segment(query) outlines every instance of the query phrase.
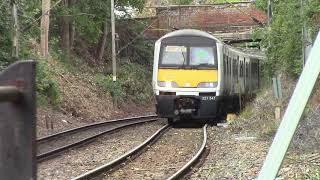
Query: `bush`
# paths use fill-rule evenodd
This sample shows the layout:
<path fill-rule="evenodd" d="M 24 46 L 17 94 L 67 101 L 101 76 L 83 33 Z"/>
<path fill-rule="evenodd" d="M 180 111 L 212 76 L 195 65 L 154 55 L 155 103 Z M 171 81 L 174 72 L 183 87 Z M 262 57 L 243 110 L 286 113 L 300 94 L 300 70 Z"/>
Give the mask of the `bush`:
<path fill-rule="evenodd" d="M 43 60 L 39 60 L 37 66 L 37 74 L 36 78 L 37 82 L 38 104 L 43 105 L 49 105 L 47 104 L 57 105 L 60 101 L 60 92 L 58 84 L 53 78 L 53 73 L 50 69 L 47 61 Z"/>
<path fill-rule="evenodd" d="M 111 94 L 113 98 L 117 99 L 117 101 L 122 102 L 127 98 L 129 98 L 133 100 L 137 103 L 148 101 L 152 96 L 151 74 L 151 70 L 147 69 L 145 66 L 132 63 L 125 63 L 120 66 L 120 71 L 119 76 L 116 82 L 112 82 L 112 75 L 108 75 L 106 76 L 102 74 L 97 74 L 95 79 L 96 83 L 100 86 L 107 92 Z"/>
<path fill-rule="evenodd" d="M 118 99 L 122 100 L 124 99 L 126 95 L 122 86 L 122 83 L 119 81 L 113 82 L 113 80 L 112 75 L 108 75 L 106 76 L 102 74 L 97 74 L 95 78 L 96 83 L 112 96 L 114 99 Z"/>
<path fill-rule="evenodd" d="M 257 29 L 255 35 L 259 34 L 262 39 L 262 46 L 267 48 L 267 60 L 264 65 L 264 70 L 271 76 L 282 72 L 286 72 L 293 76 L 297 76 L 301 73 L 303 60 L 302 49 L 303 45 L 302 40 L 302 28 L 304 24 L 311 33 L 312 38 L 315 39 L 314 31 L 318 31 L 320 25 L 313 19 L 315 19 L 314 15 L 320 12 L 320 2 L 316 0 L 311 0 L 307 3 L 305 0 L 305 5 L 301 6 L 301 0 L 284 0 L 282 1 L 273 1 L 273 13 L 272 22 L 270 27 L 262 28 Z M 267 0 L 256 0 L 256 6 L 265 11 L 267 10 Z"/>

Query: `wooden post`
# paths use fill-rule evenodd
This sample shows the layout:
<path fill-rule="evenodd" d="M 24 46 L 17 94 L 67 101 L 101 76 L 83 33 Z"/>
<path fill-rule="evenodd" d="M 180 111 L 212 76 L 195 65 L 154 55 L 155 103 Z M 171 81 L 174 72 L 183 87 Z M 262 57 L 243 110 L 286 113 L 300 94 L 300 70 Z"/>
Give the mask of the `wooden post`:
<path fill-rule="evenodd" d="M 49 30 L 49 23 L 50 5 L 50 0 L 42 0 L 42 10 L 41 27 L 41 56 L 45 58 L 49 57 L 48 56 L 49 48 L 48 48 Z"/>
<path fill-rule="evenodd" d="M 283 95 L 282 97 L 282 87 L 281 82 L 280 75 L 278 75 L 272 79 L 273 81 L 273 86 L 275 98 L 277 99 L 277 101 L 275 105 L 275 118 L 276 122 L 279 122 L 281 119 L 281 113 L 282 99 Z"/>

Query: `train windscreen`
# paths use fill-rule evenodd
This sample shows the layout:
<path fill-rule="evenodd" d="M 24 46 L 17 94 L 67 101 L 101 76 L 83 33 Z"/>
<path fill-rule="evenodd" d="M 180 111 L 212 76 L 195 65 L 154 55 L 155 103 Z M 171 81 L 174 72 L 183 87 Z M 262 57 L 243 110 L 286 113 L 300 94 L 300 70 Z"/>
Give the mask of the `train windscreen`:
<path fill-rule="evenodd" d="M 162 64 L 165 65 L 183 65 L 186 63 L 187 55 L 187 47 L 183 46 L 166 46 L 163 51 L 162 60 Z"/>
<path fill-rule="evenodd" d="M 216 47 L 191 46 L 168 45 L 162 47 L 159 64 L 160 67 L 177 68 L 204 68 L 215 69 L 217 68 L 217 64 Z"/>
<path fill-rule="evenodd" d="M 207 66 L 211 66 L 215 65 L 214 51 L 212 47 L 190 47 L 190 65 L 193 66 L 203 66 L 203 65 Z"/>

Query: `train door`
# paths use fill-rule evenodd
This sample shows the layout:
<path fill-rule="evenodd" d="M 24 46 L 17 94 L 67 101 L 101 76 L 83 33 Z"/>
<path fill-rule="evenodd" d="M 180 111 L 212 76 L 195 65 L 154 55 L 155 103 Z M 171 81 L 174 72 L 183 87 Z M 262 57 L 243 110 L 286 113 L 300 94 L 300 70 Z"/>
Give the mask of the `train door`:
<path fill-rule="evenodd" d="M 225 52 L 225 54 L 223 60 L 223 79 L 222 77 L 223 81 L 223 86 L 224 90 L 223 88 L 224 93 L 226 93 L 227 87 L 226 89 L 227 85 L 227 67 L 226 69 L 227 65 L 226 67 L 227 62 L 226 64 L 228 57 L 228 52 Z"/>
<path fill-rule="evenodd" d="M 238 93 L 239 91 L 239 83 L 240 69 L 240 60 L 239 56 L 237 56 L 236 64 L 235 68 L 236 67 L 235 71 L 236 70 L 235 87 L 235 93 Z"/>
<path fill-rule="evenodd" d="M 252 86 L 253 82 L 252 77 L 252 67 L 251 69 L 252 63 L 251 58 L 249 58 L 248 61 L 248 90 L 249 94 L 252 94 Z"/>
<path fill-rule="evenodd" d="M 250 59 L 246 58 L 245 63 L 245 79 L 244 77 L 245 81 L 245 93 L 247 94 L 249 91 L 250 80 L 249 77 L 249 60 Z"/>
<path fill-rule="evenodd" d="M 232 60 L 233 54 L 231 54 L 229 58 L 228 69 L 229 85 L 228 83 L 229 92 L 229 96 L 231 93 L 232 88 L 231 90 L 232 87 Z"/>
<path fill-rule="evenodd" d="M 226 83 L 226 94 L 229 94 L 230 88 L 230 80 L 229 71 L 229 67 L 231 54 L 232 53 L 228 52 L 228 56 L 226 60 L 226 75 L 225 79 Z"/>
<path fill-rule="evenodd" d="M 239 79 L 240 93 L 243 94 L 245 85 L 244 76 L 245 72 L 244 74 L 244 62 L 245 58 L 241 57 L 240 60 L 240 74 Z"/>

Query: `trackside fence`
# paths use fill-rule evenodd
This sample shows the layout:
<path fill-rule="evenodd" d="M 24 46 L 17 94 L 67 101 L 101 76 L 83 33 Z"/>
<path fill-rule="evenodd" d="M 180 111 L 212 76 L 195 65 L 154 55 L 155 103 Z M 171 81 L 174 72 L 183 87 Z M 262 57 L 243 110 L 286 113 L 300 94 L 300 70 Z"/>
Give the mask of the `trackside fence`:
<path fill-rule="evenodd" d="M 288 106 L 275 137 L 273 142 L 270 148 L 263 166 L 261 170 L 259 175 L 258 180 L 273 180 L 275 179 L 280 168 L 288 148 L 301 118 L 303 112 L 313 89 L 320 72 L 320 32 L 318 35 L 301 75 L 291 98 Z"/>
<path fill-rule="evenodd" d="M 36 141 L 35 126 L 36 122 L 35 117 L 36 112 L 35 105 L 36 88 L 35 77 L 36 66 L 34 61 L 20 61 L 13 64 L 0 73 L 0 179 L 29 180 L 36 179 L 36 147 L 35 149 Z"/>

